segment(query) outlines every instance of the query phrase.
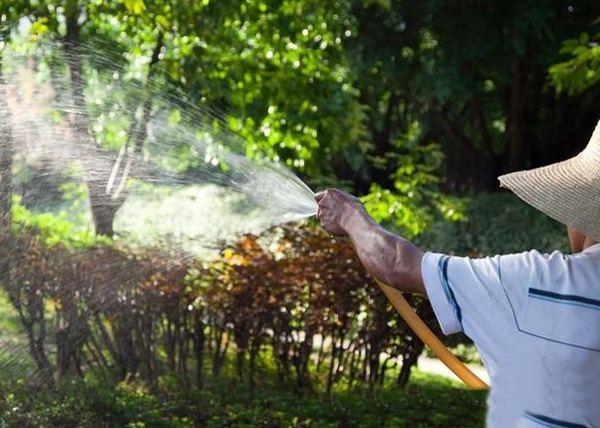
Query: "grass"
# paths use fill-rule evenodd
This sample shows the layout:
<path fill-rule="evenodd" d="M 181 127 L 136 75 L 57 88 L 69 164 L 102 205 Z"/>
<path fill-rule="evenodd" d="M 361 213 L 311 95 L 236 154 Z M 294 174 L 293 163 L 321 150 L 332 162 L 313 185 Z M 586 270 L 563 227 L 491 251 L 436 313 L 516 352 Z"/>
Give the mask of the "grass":
<path fill-rule="evenodd" d="M 266 393 L 262 392 L 250 399 L 244 399 L 244 390 L 234 394 L 221 395 L 224 406 L 209 419 L 207 425 L 216 427 L 227 421 L 227 426 L 245 427 L 256 426 L 262 421 L 264 426 L 357 427 L 445 427 L 453 426 L 474 427 L 484 426 L 485 402 L 485 393 L 464 390 L 459 384 L 445 378 L 415 371 L 413 380 L 406 389 L 385 388 L 372 395 L 364 391 L 346 391 L 334 393 L 331 399 L 320 396 L 299 397 L 291 393 L 274 390 Z M 272 426 L 268 424 L 274 421 L 278 422 Z"/>
<path fill-rule="evenodd" d="M 485 393 L 466 390 L 457 383 L 442 377 L 415 371 L 413 379 L 406 389 L 383 388 L 372 395 L 364 391 L 339 391 L 328 397 L 316 394 L 298 395 L 284 387 L 267 387 L 251 392 L 245 386 L 230 379 L 212 383 L 203 390 L 185 390 L 173 379 L 161 379 L 162 392 L 160 396 L 154 395 L 140 382 L 132 381 L 109 385 L 92 378 L 73 380 L 65 383 L 55 391 L 29 391 L 25 388 L 18 388 L 8 395 L 1 408 L 0 418 L 10 426 L 61 427 L 186 427 L 190 426 L 215 427 L 449 427 L 480 427 L 484 425 Z"/>

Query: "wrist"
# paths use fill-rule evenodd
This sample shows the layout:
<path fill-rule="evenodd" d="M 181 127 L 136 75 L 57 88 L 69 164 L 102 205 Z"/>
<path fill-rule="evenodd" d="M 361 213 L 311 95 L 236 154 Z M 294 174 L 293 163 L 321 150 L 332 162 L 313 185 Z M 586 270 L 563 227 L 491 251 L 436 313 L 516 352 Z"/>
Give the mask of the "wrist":
<path fill-rule="evenodd" d="M 366 211 L 362 205 L 358 205 L 357 207 L 353 207 L 353 209 L 347 210 L 345 215 L 341 219 L 340 225 L 344 230 L 349 237 L 351 237 L 357 233 L 357 231 L 363 230 L 370 228 L 373 221 Z"/>

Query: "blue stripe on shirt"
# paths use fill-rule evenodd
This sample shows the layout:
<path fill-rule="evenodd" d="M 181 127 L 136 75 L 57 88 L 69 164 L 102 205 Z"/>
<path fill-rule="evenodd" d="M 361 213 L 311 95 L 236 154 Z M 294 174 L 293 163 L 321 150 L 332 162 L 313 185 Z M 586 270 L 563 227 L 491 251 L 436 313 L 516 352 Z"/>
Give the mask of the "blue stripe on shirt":
<path fill-rule="evenodd" d="M 462 311 L 457 301 L 454 293 L 449 283 L 448 278 L 448 268 L 449 256 L 442 256 L 439 261 L 438 268 L 442 285 L 445 293 L 448 299 L 452 304 L 455 311 L 461 327 L 461 330 L 465 331 L 462 324 Z"/>
<path fill-rule="evenodd" d="M 524 417 L 532 421 L 545 426 L 553 428 L 586 428 L 585 425 L 569 422 L 553 418 L 543 415 L 527 412 Z"/>
<path fill-rule="evenodd" d="M 600 307 L 584 304 L 575 302 L 565 301 L 549 298 L 533 295 L 530 294 L 529 297 L 534 298 L 539 300 L 543 300 L 555 303 L 574 306 L 582 307 L 586 308 L 600 311 Z"/>
<path fill-rule="evenodd" d="M 600 310 L 600 300 L 590 298 L 576 295 L 564 294 L 533 288 L 528 288 L 528 295 L 533 298 L 550 301 L 557 303 L 579 306 L 593 309 Z"/>

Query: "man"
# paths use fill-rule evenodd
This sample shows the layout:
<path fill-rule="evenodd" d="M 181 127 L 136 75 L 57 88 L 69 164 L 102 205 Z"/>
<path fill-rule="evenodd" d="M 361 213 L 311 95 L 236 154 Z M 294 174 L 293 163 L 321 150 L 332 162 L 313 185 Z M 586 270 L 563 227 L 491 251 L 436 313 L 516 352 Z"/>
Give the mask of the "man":
<path fill-rule="evenodd" d="M 366 269 L 377 278 L 405 292 L 427 294 L 444 334 L 462 331 L 473 340 L 490 375 L 491 389 L 488 401 L 487 426 L 492 427 L 600 427 L 600 243 L 600 165 L 600 121 L 585 150 L 573 158 L 550 166 L 508 174 L 499 178 L 501 185 L 510 189 L 526 202 L 568 226 L 568 235 L 573 255 L 557 252 L 542 254 L 535 250 L 517 254 L 475 259 L 424 252 L 405 239 L 387 232 L 370 218 L 356 198 L 333 188 L 320 193 L 316 197 L 319 206 L 318 217 L 323 227 L 332 234 L 349 236 Z"/>

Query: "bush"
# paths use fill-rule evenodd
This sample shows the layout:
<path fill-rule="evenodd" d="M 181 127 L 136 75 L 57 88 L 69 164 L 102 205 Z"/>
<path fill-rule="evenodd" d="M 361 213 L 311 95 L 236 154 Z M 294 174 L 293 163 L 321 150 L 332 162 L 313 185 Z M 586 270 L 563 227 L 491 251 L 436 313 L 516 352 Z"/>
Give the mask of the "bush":
<path fill-rule="evenodd" d="M 16 219 L 15 229 L 9 238 L 12 251 L 7 261 L 11 267 L 5 289 L 26 334 L 30 356 L 37 369 L 28 382 L 48 387 L 73 376 L 83 377 L 93 372 L 118 381 L 135 375 L 157 389 L 159 380 L 171 374 L 179 386 L 202 388 L 209 367 L 213 378 L 233 367 L 235 378 L 253 388 L 263 367 L 273 365 L 278 383 L 291 383 L 299 391 L 324 391 L 330 394 L 336 384 L 342 383 L 350 389 L 364 383 L 372 389 L 393 377 L 399 386 L 404 386 L 423 346 L 398 316 L 364 270 L 349 242 L 332 240 L 322 229 L 306 225 L 275 228 L 258 237 L 247 234 L 231 245 L 224 245 L 216 259 L 203 265 L 186 254 L 169 253 L 157 248 L 129 248 L 105 241 L 92 241 L 75 245 L 55 239 L 48 241 L 48 236 L 61 236 L 50 232 L 63 223 L 52 221 L 23 222 L 28 212 L 24 211 Z M 432 310 L 422 299 L 411 297 L 411 301 L 422 316 L 432 322 Z"/>
<path fill-rule="evenodd" d="M 395 379 L 399 385 L 404 385 L 423 346 L 398 316 L 364 270 L 349 242 L 333 240 L 320 229 L 309 227 L 285 227 L 272 230 L 261 237 L 245 236 L 233 245 L 223 249 L 220 260 L 215 261 L 207 271 L 216 276 L 208 281 L 204 277 L 202 295 L 211 334 L 216 334 L 212 356 L 213 373 L 217 374 L 223 364 L 226 349 L 233 341 L 237 352 L 236 366 L 237 376 L 253 385 L 255 361 L 261 349 L 268 345 L 280 380 L 291 380 L 300 389 L 313 389 L 319 373 L 323 371 L 327 393 L 346 375 L 349 387 L 360 381 L 373 385 L 384 382 L 386 374 L 400 359 L 404 365 Z M 410 297 L 421 315 L 432 322 L 433 315 L 430 307 L 421 299 Z"/>
<path fill-rule="evenodd" d="M 466 213 L 466 221 L 453 222 L 439 221 L 434 224 L 430 230 L 419 238 L 419 244 L 433 251 L 478 257 L 499 254 L 509 254 L 533 249 L 549 252 L 556 250 L 568 251 L 568 246 L 565 227 L 522 201 L 517 196 L 507 193 L 485 194 L 471 196 Z"/>
<path fill-rule="evenodd" d="M 210 427 L 403 427 L 445 427 L 449 426 L 476 427 L 484 426 L 486 392 L 463 390 L 457 383 L 440 377 L 416 372 L 414 379 L 405 390 L 383 388 L 376 399 L 362 391 L 337 391 L 329 398 L 318 395 L 299 396 L 289 389 L 278 387 L 269 387 L 253 392 L 242 386 L 225 382 L 208 384 L 202 391 L 198 389 L 152 392 L 141 382 L 134 380 L 125 381 L 114 384 L 89 376 L 84 379 L 77 378 L 64 382 L 54 391 L 17 389 L 4 401 L 0 402 L 0 425 L 28 427 L 163 427 L 168 428 L 197 426 Z"/>
<path fill-rule="evenodd" d="M 452 411 L 419 412 L 412 404 L 427 405 L 427 392 L 409 387 L 396 404 L 390 396 L 377 404 L 359 404 L 358 391 L 373 391 L 377 386 L 384 398 L 391 385 L 405 385 L 423 346 L 393 310 L 361 266 L 349 242 L 330 238 L 323 230 L 308 225 L 273 228 L 260 236 L 244 235 L 231 245 L 223 244 L 217 257 L 204 265 L 187 254 L 170 253 L 157 248 L 128 248 L 109 241 L 62 242 L 60 235 L 46 229 L 63 228 L 62 223 L 40 218 L 25 223 L 29 213 L 22 211 L 11 239 L 11 276 L 5 290 L 28 337 L 28 350 L 37 368 L 34 375 L 8 387 L 9 420 L 25 426 L 72 426 L 97 424 L 98 419 L 117 426 L 340 426 L 360 419 L 366 426 L 388 425 L 447 426 L 459 423 L 453 412 L 460 412 L 461 403 L 450 400 L 447 404 Z M 507 195 L 485 195 L 471 199 L 467 222 L 438 224 L 421 240 L 430 246 L 474 255 L 513 250 L 527 242 L 549 247 L 562 240 L 562 227 Z M 273 387 L 296 393 L 322 392 L 335 401 L 324 406 L 318 395 L 310 394 L 302 401 L 304 409 L 294 406 L 298 396 L 288 397 L 278 389 L 277 399 L 231 398 L 237 390 L 256 398 Z M 410 297 L 412 305 L 438 331 L 430 306 L 421 299 Z M 463 420 L 481 421 L 483 409 Z M 226 393 L 214 387 L 226 378 Z M 17 391 L 34 391 L 31 401 Z M 500 229 L 508 217 L 513 229 Z M 407 409 L 403 414 L 393 412 L 400 404 Z M 480 397 L 472 405 L 483 406 Z M 455 344 L 463 339 L 454 337 L 450 341 Z"/>

